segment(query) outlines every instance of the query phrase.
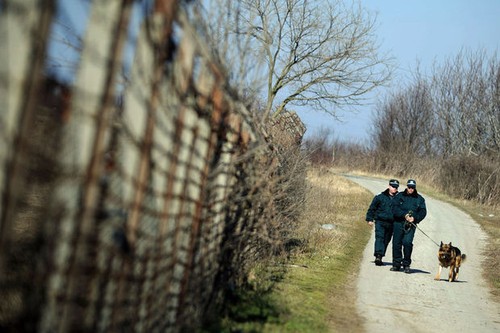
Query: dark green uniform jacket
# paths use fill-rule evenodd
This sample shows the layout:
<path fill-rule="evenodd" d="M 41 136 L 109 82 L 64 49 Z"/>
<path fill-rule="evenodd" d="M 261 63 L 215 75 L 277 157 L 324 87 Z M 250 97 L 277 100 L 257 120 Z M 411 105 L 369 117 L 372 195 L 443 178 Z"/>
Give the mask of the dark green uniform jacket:
<path fill-rule="evenodd" d="M 392 207 L 393 201 L 398 195 L 390 196 L 388 188 L 384 191 L 374 197 L 367 211 L 366 217 L 365 221 L 374 221 L 393 222 L 394 220 L 393 211 Z"/>
<path fill-rule="evenodd" d="M 424 219 L 427 213 L 426 207 L 425 200 L 421 195 L 420 196 L 415 188 L 414 192 L 410 195 L 405 188 L 405 191 L 400 193 L 397 197 L 397 199 L 394 203 L 394 217 L 395 221 L 404 221 L 407 213 L 411 212 L 414 219 L 414 223 L 418 224 L 420 222 Z"/>

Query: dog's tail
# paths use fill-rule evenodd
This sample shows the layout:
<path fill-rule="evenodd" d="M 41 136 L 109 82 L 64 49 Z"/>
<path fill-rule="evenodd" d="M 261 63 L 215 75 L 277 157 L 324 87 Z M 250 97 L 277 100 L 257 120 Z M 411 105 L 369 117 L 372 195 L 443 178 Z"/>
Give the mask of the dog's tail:
<path fill-rule="evenodd" d="M 464 261 L 465 263 L 466 258 L 467 258 L 466 254 L 462 254 L 461 257 L 462 264 Z"/>

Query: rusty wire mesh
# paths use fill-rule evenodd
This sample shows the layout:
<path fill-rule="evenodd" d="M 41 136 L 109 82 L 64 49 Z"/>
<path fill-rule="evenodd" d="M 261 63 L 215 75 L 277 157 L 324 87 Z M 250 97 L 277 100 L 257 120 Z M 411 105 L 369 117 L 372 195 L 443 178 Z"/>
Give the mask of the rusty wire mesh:
<path fill-rule="evenodd" d="M 305 129 L 296 116 L 280 120 L 293 136 L 285 143 L 273 144 L 273 134 L 264 131 L 252 112 L 227 91 L 224 73 L 205 48 L 176 1 L 157 1 L 141 26 L 129 82 L 121 88 L 120 70 L 133 1 L 100 1 L 92 4 L 74 85 L 67 85 L 44 75 L 43 66 L 56 2 L 10 0 L 0 10 L 0 40 L 3 45 L 0 64 L 1 141 L 0 158 L 0 186 L 2 190 L 0 237 L 0 328 L 10 331 L 67 332 L 174 332 L 199 325 L 204 315 L 221 301 L 227 284 L 239 284 L 250 263 L 270 249 L 279 229 L 274 223 L 279 200 L 273 199 L 290 193 L 277 186 L 284 178 L 283 146 L 294 142 L 294 153 Z"/>

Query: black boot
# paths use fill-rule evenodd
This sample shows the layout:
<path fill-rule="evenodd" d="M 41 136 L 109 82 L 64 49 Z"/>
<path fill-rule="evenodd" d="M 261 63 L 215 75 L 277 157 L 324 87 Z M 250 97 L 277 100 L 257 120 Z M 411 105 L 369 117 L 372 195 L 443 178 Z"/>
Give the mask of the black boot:
<path fill-rule="evenodd" d="M 382 256 L 378 255 L 377 255 L 375 259 L 375 265 L 380 266 L 384 265 L 383 264 L 382 260 Z"/>

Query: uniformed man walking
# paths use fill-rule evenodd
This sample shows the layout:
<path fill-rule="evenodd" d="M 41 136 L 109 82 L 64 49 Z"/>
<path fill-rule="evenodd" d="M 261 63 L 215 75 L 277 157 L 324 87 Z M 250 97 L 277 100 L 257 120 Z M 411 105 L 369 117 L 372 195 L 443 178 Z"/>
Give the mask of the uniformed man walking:
<path fill-rule="evenodd" d="M 393 224 L 394 220 L 393 211 L 393 200 L 398 194 L 399 181 L 395 179 L 391 179 L 389 182 L 388 188 L 374 197 L 367 211 L 365 221 L 371 226 L 375 225 L 375 242 L 374 247 L 375 265 L 379 266 L 383 265 L 382 259 L 385 255 L 387 247 L 391 240 L 393 233 Z"/>
<path fill-rule="evenodd" d="M 405 273 L 410 273 L 410 266 L 412 262 L 411 257 L 413 249 L 413 241 L 417 224 L 421 222 L 425 218 L 427 213 L 425 199 L 417 192 L 415 179 L 409 179 L 407 182 L 407 188 L 402 192 L 397 195 L 397 199 L 394 206 L 394 219 L 392 257 L 393 255 L 393 266 L 390 271 L 400 271 L 402 266 Z"/>

